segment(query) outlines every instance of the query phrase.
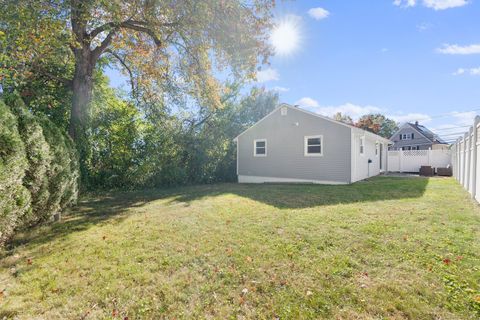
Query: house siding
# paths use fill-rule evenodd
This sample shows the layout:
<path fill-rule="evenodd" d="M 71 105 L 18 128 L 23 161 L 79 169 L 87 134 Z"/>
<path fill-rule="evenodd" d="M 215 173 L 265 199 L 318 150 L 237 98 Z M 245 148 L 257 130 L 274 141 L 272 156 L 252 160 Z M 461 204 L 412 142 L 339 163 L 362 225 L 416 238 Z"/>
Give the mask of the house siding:
<path fill-rule="evenodd" d="M 387 164 L 387 152 L 388 144 L 382 141 L 376 137 L 361 130 L 357 129 L 353 129 L 352 132 L 353 145 L 352 152 L 352 182 L 354 182 L 368 178 L 380 174 L 381 170 L 385 171 Z M 365 140 L 364 151 L 364 155 L 360 154 L 360 145 L 359 141 L 362 136 Z M 380 156 L 382 156 L 383 165 L 382 170 L 380 167 Z M 378 154 L 375 153 L 377 142 L 378 144 Z M 383 152 L 381 152 L 380 145 L 383 145 Z M 369 158 L 373 162 L 368 163 Z"/>
<path fill-rule="evenodd" d="M 279 178 L 338 183 L 351 183 L 351 128 L 340 124 L 311 115 L 295 108 L 289 107 L 286 115 L 282 117 L 280 107 L 270 115 L 242 134 L 237 138 L 238 166 L 238 176 L 247 176 Z M 317 157 L 304 156 L 304 136 L 323 135 L 323 156 Z M 254 157 L 254 139 L 267 139 L 267 157 Z"/>
<path fill-rule="evenodd" d="M 399 150 L 403 147 L 408 146 L 416 147 L 418 145 L 420 150 L 429 150 L 432 146 L 432 142 L 410 126 L 409 125 L 405 125 L 396 133 L 389 139 L 395 144 L 391 148 L 391 150 Z M 414 135 L 414 139 L 400 140 L 400 134 L 411 134 L 412 132 Z"/>

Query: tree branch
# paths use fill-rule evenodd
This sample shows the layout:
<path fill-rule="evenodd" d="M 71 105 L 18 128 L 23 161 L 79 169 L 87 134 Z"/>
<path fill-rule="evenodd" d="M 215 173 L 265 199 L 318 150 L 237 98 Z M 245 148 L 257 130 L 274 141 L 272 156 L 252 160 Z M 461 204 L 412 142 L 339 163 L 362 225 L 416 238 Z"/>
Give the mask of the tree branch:
<path fill-rule="evenodd" d="M 95 61 L 99 58 L 102 53 L 106 50 L 111 43 L 113 38 L 116 33 L 117 29 L 113 29 L 115 30 L 111 30 L 109 34 L 106 37 L 101 43 L 100 45 L 95 48 L 92 52 L 92 60 Z"/>
<path fill-rule="evenodd" d="M 120 63 L 127 71 L 129 75 L 132 92 L 132 94 L 135 94 L 136 90 L 133 79 L 134 79 L 132 70 L 130 68 L 122 57 L 116 53 L 108 49 L 105 52 L 110 54 L 117 59 Z"/>

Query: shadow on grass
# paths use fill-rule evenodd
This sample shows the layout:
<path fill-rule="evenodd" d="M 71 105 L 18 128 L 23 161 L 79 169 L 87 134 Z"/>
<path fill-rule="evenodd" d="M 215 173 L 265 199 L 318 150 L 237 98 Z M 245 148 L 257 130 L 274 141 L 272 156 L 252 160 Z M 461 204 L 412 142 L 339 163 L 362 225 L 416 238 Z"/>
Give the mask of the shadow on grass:
<path fill-rule="evenodd" d="M 280 209 L 300 209 L 328 205 L 343 204 L 389 200 L 415 198 L 422 197 L 426 189 L 428 182 L 428 178 L 422 178 L 376 177 L 371 179 L 362 181 L 349 185 L 318 185 L 308 184 L 304 185 L 288 184 L 221 184 L 189 189 L 181 193 L 177 193 L 172 201 L 188 203 L 195 200 L 207 197 L 218 196 L 224 194 L 233 194 L 267 204 Z"/>
<path fill-rule="evenodd" d="M 12 248 L 24 244 L 39 244 L 48 242 L 54 239 L 65 237 L 72 233 L 79 232 L 98 224 L 119 222 L 126 218 L 130 209 L 140 207 L 151 201 L 170 198 L 165 205 L 174 205 L 182 202 L 188 206 L 193 201 L 227 194 L 231 194 L 250 199 L 281 209 L 298 209 L 329 205 L 380 201 L 400 199 L 417 198 L 423 196 L 429 179 L 420 178 L 376 177 L 366 181 L 362 181 L 351 185 L 341 185 L 337 186 L 325 185 L 264 184 L 219 184 L 181 187 L 169 189 L 155 189 L 143 191 L 103 193 L 99 196 L 87 196 L 60 222 L 37 228 L 31 229 L 17 235 L 7 248 Z"/>

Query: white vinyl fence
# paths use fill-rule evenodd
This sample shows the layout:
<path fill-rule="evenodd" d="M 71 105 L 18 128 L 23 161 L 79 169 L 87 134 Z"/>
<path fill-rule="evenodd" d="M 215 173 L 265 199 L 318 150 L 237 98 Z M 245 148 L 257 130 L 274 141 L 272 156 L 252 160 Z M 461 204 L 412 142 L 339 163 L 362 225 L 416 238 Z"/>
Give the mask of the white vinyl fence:
<path fill-rule="evenodd" d="M 455 144 L 452 145 L 452 151 L 453 175 L 474 198 L 480 202 L 480 157 L 476 156 L 480 153 L 480 116 L 475 118 L 474 124 L 465 135 L 457 140 Z"/>
<path fill-rule="evenodd" d="M 391 172 L 419 172 L 421 166 L 431 166 L 435 168 L 442 167 L 446 167 L 451 164 L 452 159 L 450 150 L 406 150 L 400 151 L 388 151 L 388 156 L 387 169 Z"/>

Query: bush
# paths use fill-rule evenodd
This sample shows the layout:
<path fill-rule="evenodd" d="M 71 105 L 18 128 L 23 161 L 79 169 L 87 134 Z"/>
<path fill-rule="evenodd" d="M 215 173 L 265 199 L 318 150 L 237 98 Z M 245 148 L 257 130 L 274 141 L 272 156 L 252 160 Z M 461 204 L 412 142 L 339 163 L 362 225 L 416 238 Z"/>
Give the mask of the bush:
<path fill-rule="evenodd" d="M 0 246 L 13 235 L 15 230 L 48 220 L 53 216 L 60 213 L 66 208 L 76 202 L 78 195 L 79 171 L 79 162 L 76 150 L 71 139 L 67 136 L 45 116 L 35 116 L 26 108 L 22 100 L 18 98 L 9 99 L 10 108 L 0 99 Z"/>
<path fill-rule="evenodd" d="M 56 126 L 45 116 L 38 116 L 39 122 L 41 124 L 46 142 L 49 144 L 52 158 L 48 173 L 49 179 L 48 189 L 49 193 L 49 198 L 46 206 L 46 210 L 49 216 L 52 216 L 61 213 L 67 207 L 76 202 L 78 195 L 78 181 L 79 175 L 78 158 L 72 141 L 62 133 L 60 129 Z"/>
<path fill-rule="evenodd" d="M 52 157 L 49 145 L 45 139 L 42 128 L 34 115 L 27 110 L 21 98 L 17 98 L 10 103 L 12 110 L 17 117 L 19 131 L 25 147 L 28 164 L 23 181 L 24 186 L 27 188 L 31 195 L 31 214 L 24 217 L 24 221 L 25 225 L 32 225 L 47 220 L 50 216 L 48 209 L 48 204 L 50 196 L 49 187 L 49 176 Z"/>
<path fill-rule="evenodd" d="M 18 131 L 16 118 L 5 104 L 0 99 L 0 211 L 0 246 L 13 234 L 15 229 L 20 225 L 23 218 L 30 213 L 30 202 L 31 204 L 30 194 L 23 184 L 23 180 L 25 176 L 25 172 L 28 167 L 28 163 L 24 144 Z"/>

